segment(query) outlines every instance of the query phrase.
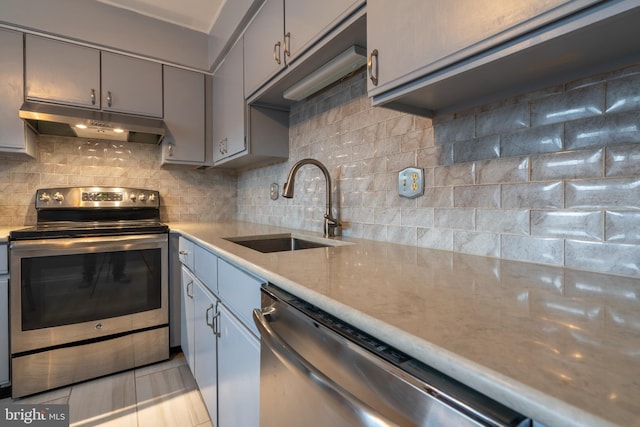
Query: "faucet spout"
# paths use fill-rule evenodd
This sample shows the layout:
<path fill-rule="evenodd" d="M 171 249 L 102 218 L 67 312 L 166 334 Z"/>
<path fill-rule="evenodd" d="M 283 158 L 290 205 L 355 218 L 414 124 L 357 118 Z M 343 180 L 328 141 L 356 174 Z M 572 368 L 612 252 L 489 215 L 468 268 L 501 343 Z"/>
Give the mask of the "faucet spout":
<path fill-rule="evenodd" d="M 296 162 L 290 171 L 283 188 L 283 197 L 288 198 L 292 198 L 294 193 L 295 176 L 299 169 L 306 164 L 311 164 L 317 166 L 324 174 L 326 185 L 326 212 L 324 216 L 324 222 L 323 233 L 325 237 L 334 237 L 340 234 L 340 229 L 341 225 L 340 221 L 332 216 L 331 179 L 329 172 L 323 164 L 317 160 L 308 158 Z"/>

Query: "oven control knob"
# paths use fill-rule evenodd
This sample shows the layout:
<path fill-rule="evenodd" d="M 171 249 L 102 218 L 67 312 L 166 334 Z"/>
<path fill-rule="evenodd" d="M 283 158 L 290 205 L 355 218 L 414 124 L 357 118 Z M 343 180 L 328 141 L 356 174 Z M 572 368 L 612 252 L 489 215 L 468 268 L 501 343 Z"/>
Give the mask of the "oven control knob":
<path fill-rule="evenodd" d="M 143 193 L 141 193 L 138 197 L 139 200 L 141 201 L 145 201 L 146 199 L 146 195 Z"/>
<path fill-rule="evenodd" d="M 59 192 L 55 192 L 53 196 L 54 201 L 58 202 L 62 202 L 64 200 L 64 196 Z"/>
<path fill-rule="evenodd" d="M 49 194 L 45 192 L 41 194 L 39 200 L 43 202 L 49 202 L 51 198 Z"/>
<path fill-rule="evenodd" d="M 131 193 L 129 197 L 132 202 L 135 202 L 136 198 L 137 197 L 135 193 Z"/>
<path fill-rule="evenodd" d="M 151 193 L 148 198 L 149 203 L 150 202 L 154 202 L 156 199 L 156 197 L 154 193 Z"/>

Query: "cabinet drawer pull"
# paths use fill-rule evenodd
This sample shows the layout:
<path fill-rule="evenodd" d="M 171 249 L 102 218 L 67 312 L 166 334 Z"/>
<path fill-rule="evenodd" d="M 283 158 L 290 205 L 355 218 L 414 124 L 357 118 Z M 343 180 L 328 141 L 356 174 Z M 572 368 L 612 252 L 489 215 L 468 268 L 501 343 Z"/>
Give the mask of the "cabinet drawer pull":
<path fill-rule="evenodd" d="M 188 255 L 189 253 L 188 251 L 184 250 L 179 250 L 179 254 L 182 255 Z"/>
<path fill-rule="evenodd" d="M 292 33 L 288 32 L 285 34 L 284 43 L 284 52 L 285 56 L 290 57 L 291 53 L 291 45 L 290 47 L 291 39 L 291 34 Z"/>
<path fill-rule="evenodd" d="M 369 78 L 374 86 L 378 86 L 378 52 L 375 48 L 370 54 L 368 59 L 367 66 L 368 70 Z M 375 76 L 374 71 L 373 59 L 375 56 Z"/>
<path fill-rule="evenodd" d="M 90 96 L 92 105 L 95 105 L 96 103 L 96 96 L 95 89 L 91 89 L 91 94 Z"/>
<path fill-rule="evenodd" d="M 277 64 L 281 64 L 281 42 L 279 41 L 274 45 L 273 54 L 274 60 Z"/>
<path fill-rule="evenodd" d="M 111 91 L 108 91 L 107 101 L 108 107 L 112 107 L 112 96 Z"/>

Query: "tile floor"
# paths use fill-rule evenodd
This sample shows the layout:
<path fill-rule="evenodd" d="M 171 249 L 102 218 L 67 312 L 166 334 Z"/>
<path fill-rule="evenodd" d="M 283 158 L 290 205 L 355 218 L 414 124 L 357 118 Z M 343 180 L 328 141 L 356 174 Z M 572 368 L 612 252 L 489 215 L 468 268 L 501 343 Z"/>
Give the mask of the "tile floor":
<path fill-rule="evenodd" d="M 70 418 L 70 426 L 77 427 L 99 426 L 122 427 L 213 427 L 203 401 L 182 353 L 173 354 L 169 361 L 120 373 L 51 391 L 41 393 L 21 399 L 15 399 L 16 403 L 34 403 L 69 404 Z M 12 399 L 3 399 L 3 403 Z"/>

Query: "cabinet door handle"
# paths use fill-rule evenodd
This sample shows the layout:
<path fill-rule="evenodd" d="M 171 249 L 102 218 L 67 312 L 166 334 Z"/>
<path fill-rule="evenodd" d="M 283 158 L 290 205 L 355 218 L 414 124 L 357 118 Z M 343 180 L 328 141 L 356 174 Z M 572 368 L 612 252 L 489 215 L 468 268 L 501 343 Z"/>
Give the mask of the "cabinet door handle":
<path fill-rule="evenodd" d="M 369 78 L 375 87 L 378 85 L 378 52 L 376 48 L 370 53 L 367 64 Z M 373 60 L 375 56 L 375 76 L 374 73 L 374 69 Z"/>
<path fill-rule="evenodd" d="M 214 329 L 214 333 L 219 339 L 221 336 L 220 321 L 219 323 L 221 313 L 217 306 L 219 302 L 216 302 L 216 313 L 213 317 L 212 322 L 214 324 L 213 331 Z"/>
<path fill-rule="evenodd" d="M 277 64 L 281 64 L 281 42 L 279 41 L 274 45 L 273 54 L 274 60 Z"/>
<path fill-rule="evenodd" d="M 291 39 L 291 34 L 292 33 L 288 32 L 285 34 L 284 43 L 284 52 L 285 56 L 290 57 L 291 53 L 291 49 L 290 45 Z"/>
<path fill-rule="evenodd" d="M 190 290 L 189 286 L 193 287 L 193 281 L 191 280 L 186 286 L 186 293 L 188 297 L 193 298 L 193 293 L 192 289 L 190 294 L 189 288 Z"/>
<path fill-rule="evenodd" d="M 112 96 L 111 91 L 108 91 L 107 101 L 108 107 L 112 107 Z"/>
<path fill-rule="evenodd" d="M 173 143 L 169 143 L 167 147 L 168 155 L 168 157 L 173 157 L 174 152 L 173 154 L 174 148 Z"/>
<path fill-rule="evenodd" d="M 91 89 L 91 93 L 90 96 L 92 105 L 95 105 L 96 103 L 96 96 L 95 89 Z"/>
<path fill-rule="evenodd" d="M 225 154 L 228 152 L 227 145 L 228 140 L 229 139 L 225 138 L 219 142 L 219 150 L 220 154 Z"/>
<path fill-rule="evenodd" d="M 214 332 L 215 334 L 215 327 L 214 320 L 215 322 L 215 317 L 213 317 L 211 323 L 209 323 L 209 312 L 214 309 L 214 304 L 210 304 L 212 305 L 208 308 L 207 309 L 205 313 L 205 322 Z"/>

